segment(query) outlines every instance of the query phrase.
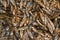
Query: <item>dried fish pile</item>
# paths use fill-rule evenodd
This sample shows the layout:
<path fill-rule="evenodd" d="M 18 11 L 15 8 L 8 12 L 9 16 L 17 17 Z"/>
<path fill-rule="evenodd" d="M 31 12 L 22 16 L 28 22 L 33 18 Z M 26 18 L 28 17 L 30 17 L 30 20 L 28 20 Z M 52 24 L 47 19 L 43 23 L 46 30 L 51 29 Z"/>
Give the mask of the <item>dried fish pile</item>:
<path fill-rule="evenodd" d="M 0 0 L 0 40 L 60 40 L 60 0 Z"/>

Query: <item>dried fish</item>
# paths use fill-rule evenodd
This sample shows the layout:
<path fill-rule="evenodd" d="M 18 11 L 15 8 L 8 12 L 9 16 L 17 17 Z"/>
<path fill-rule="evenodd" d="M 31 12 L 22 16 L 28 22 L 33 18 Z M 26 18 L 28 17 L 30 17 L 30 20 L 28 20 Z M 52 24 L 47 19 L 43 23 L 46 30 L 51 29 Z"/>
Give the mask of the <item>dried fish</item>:
<path fill-rule="evenodd" d="M 23 37 L 23 40 L 29 40 L 27 33 L 26 31 Z"/>
<path fill-rule="evenodd" d="M 47 23 L 50 28 L 49 28 L 51 31 L 52 34 L 55 29 L 55 28 L 54 24 L 49 20 L 51 19 L 47 18 L 48 23 Z"/>
<path fill-rule="evenodd" d="M 0 13 L 5 13 L 5 10 L 1 9 L 0 8 Z"/>
<path fill-rule="evenodd" d="M 10 0 L 10 3 L 15 6 L 15 1 L 14 0 Z"/>
<path fill-rule="evenodd" d="M 51 12 L 44 8 L 42 9 L 49 15 L 51 15 Z"/>
<path fill-rule="evenodd" d="M 0 40 L 60 40 L 60 4 L 59 0 L 0 0 Z"/>
<path fill-rule="evenodd" d="M 37 0 L 36 0 L 36 4 L 37 3 L 44 8 L 45 8 L 45 6 L 41 1 Z"/>
<path fill-rule="evenodd" d="M 32 34 L 28 29 L 27 31 L 28 35 L 33 39 L 33 35 Z"/>
<path fill-rule="evenodd" d="M 26 20 L 25 15 L 20 25 L 20 27 L 24 24 Z"/>
<path fill-rule="evenodd" d="M 23 27 L 21 28 L 17 29 L 19 30 L 24 30 L 28 28 L 29 27 Z"/>

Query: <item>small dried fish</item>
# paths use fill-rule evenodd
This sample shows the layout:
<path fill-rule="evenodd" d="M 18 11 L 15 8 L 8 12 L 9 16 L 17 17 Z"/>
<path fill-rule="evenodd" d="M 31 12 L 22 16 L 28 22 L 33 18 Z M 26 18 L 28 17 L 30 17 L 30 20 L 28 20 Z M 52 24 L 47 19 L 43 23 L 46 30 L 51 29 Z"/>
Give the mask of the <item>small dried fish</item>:
<path fill-rule="evenodd" d="M 55 31 L 55 27 L 54 24 L 49 20 L 51 19 L 47 18 L 48 23 L 47 24 L 49 25 L 47 25 L 49 28 L 51 33 L 53 33 L 54 29 Z"/>
<path fill-rule="evenodd" d="M 24 30 L 28 28 L 29 27 L 23 27 L 21 28 L 17 29 L 19 30 Z"/>
<path fill-rule="evenodd" d="M 60 40 L 60 4 L 59 0 L 0 0 L 0 40 Z"/>
<path fill-rule="evenodd" d="M 15 0 L 9 0 L 12 5 L 15 6 Z"/>
<path fill-rule="evenodd" d="M 51 15 L 51 12 L 44 8 L 42 9 L 49 15 Z"/>
<path fill-rule="evenodd" d="M 0 8 L 0 13 L 5 13 L 5 10 L 1 9 Z"/>
<path fill-rule="evenodd" d="M 33 35 L 32 34 L 28 29 L 27 31 L 28 35 L 33 39 Z"/>
<path fill-rule="evenodd" d="M 24 15 L 24 17 L 21 23 L 20 22 L 20 27 L 25 23 L 26 19 L 26 15 Z"/>
<path fill-rule="evenodd" d="M 44 9 L 45 7 L 45 6 L 40 0 L 36 0 L 36 3 L 43 7 Z"/>
<path fill-rule="evenodd" d="M 26 31 L 23 37 L 23 40 L 29 40 L 27 33 Z"/>
<path fill-rule="evenodd" d="M 48 29 L 45 28 L 46 26 L 40 23 L 38 19 L 37 22 L 37 23 L 43 27 L 45 31 L 46 30 Z"/>

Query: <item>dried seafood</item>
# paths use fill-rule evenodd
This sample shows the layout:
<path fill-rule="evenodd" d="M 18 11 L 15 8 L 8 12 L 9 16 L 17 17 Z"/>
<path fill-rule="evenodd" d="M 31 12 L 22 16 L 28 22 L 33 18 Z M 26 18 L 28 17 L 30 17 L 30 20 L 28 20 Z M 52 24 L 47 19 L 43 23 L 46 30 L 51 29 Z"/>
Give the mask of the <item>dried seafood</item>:
<path fill-rule="evenodd" d="M 60 40 L 60 1 L 58 0 L 0 0 L 0 40 Z"/>

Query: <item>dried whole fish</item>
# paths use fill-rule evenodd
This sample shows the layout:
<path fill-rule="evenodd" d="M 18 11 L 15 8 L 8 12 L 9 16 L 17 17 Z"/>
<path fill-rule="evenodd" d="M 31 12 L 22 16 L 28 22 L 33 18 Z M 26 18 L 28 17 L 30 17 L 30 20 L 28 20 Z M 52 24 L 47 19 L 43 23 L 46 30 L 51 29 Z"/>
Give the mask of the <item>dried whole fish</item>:
<path fill-rule="evenodd" d="M 0 0 L 0 40 L 60 40 L 60 1 L 58 0 Z"/>

